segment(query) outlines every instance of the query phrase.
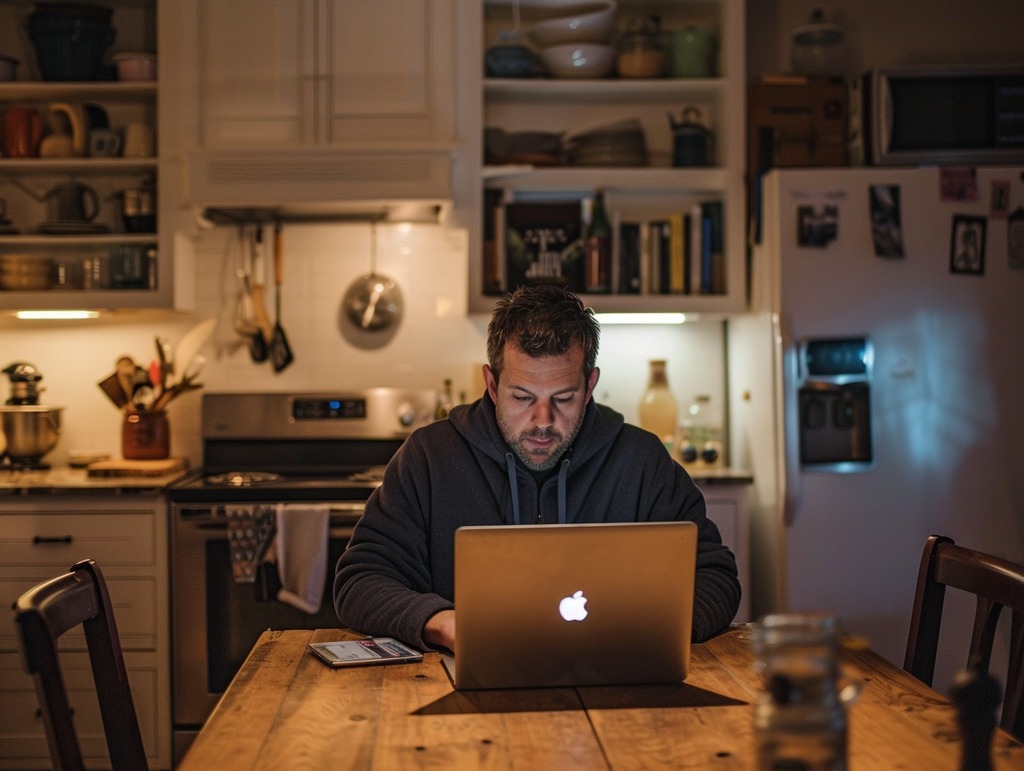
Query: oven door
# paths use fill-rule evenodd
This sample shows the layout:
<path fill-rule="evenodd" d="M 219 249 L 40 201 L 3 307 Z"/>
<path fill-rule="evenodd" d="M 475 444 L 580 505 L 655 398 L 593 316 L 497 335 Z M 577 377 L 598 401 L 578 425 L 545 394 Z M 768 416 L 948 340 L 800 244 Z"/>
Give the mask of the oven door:
<path fill-rule="evenodd" d="M 347 544 L 355 522 L 362 513 L 364 502 L 332 503 L 327 576 L 321 608 L 317 614 L 310 614 L 276 600 L 276 571 L 268 570 L 254 583 L 236 583 L 232 577 L 227 519 L 216 514 L 218 507 L 207 504 L 175 504 L 172 510 L 172 668 L 175 759 L 180 759 L 262 632 L 271 629 L 326 628 L 339 626 L 332 599 L 334 566 Z"/>

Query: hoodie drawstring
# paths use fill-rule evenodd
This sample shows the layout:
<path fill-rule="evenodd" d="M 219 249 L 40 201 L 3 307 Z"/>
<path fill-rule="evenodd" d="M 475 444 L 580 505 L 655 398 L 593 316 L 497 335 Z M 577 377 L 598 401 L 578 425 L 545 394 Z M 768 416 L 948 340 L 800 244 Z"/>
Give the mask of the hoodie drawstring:
<path fill-rule="evenodd" d="M 506 452 L 506 460 L 512 503 L 514 524 L 519 525 L 521 520 L 520 511 L 517 480 L 515 464 L 515 458 L 513 452 Z"/>
<path fill-rule="evenodd" d="M 566 513 L 566 479 L 569 463 L 569 458 L 567 457 L 561 461 L 558 476 L 557 494 L 558 510 L 558 520 L 559 524 L 565 524 L 567 516 Z"/>
<path fill-rule="evenodd" d="M 521 520 L 515 460 L 513 452 L 506 452 L 506 461 L 513 512 L 513 521 L 515 525 L 519 525 Z M 558 524 L 565 524 L 567 520 L 566 503 L 566 483 L 567 473 L 570 462 L 568 456 L 561 461 L 558 474 L 557 487 L 557 494 Z"/>

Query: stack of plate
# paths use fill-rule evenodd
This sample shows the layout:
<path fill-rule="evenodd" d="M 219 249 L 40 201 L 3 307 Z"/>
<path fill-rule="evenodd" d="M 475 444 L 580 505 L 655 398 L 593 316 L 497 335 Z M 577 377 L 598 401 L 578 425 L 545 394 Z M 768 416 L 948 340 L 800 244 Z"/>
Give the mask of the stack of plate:
<path fill-rule="evenodd" d="M 24 255 L 0 255 L 0 289 L 20 291 L 32 291 L 45 290 L 51 288 L 53 264 L 51 259 Z"/>
<path fill-rule="evenodd" d="M 567 138 L 564 144 L 564 154 L 569 165 L 584 166 L 632 167 L 648 166 L 648 157 L 644 131 L 639 121 L 635 119 L 628 119 L 579 133 Z"/>

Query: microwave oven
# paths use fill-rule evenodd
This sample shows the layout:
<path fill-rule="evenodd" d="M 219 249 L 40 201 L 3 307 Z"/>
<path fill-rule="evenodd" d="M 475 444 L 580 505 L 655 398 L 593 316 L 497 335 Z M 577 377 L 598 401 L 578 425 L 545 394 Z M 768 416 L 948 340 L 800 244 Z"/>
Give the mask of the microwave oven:
<path fill-rule="evenodd" d="M 888 165 L 1016 164 L 1024 161 L 1024 66 L 971 65 L 957 66 L 913 65 L 872 69 L 854 84 L 851 102 L 852 137 L 851 154 L 866 164 Z M 858 136 L 863 145 L 857 148 Z"/>

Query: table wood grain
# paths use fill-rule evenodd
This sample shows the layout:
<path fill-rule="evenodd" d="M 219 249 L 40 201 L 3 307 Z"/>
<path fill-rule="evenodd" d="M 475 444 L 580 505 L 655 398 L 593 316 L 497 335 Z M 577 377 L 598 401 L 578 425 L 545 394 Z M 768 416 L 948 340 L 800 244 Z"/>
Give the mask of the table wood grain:
<path fill-rule="evenodd" d="M 744 769 L 754 768 L 752 701 L 758 687 L 750 648 L 751 626 L 741 625 L 692 650 L 690 676 L 680 685 L 532 689 L 455 692 L 437 654 L 427 654 L 420 664 L 331 669 L 305 651 L 308 642 L 359 638 L 345 629 L 270 631 L 264 632 L 179 767 L 183 771 L 249 769 Z M 849 709 L 849 763 L 851 770 L 958 769 L 959 741 L 954 709 L 947 699 L 867 649 L 845 649 L 843 657 L 844 676 L 864 682 L 861 695 Z M 1024 769 L 1024 747 L 999 730 L 993 747 L 996 769 Z"/>

